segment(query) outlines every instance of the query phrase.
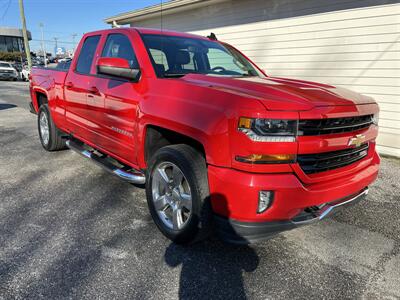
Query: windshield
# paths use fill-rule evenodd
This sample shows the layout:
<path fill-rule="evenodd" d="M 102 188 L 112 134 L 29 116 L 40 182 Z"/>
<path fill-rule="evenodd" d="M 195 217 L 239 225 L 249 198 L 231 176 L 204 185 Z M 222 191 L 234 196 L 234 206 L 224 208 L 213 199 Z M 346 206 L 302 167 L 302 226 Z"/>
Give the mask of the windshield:
<path fill-rule="evenodd" d="M 142 36 L 145 45 L 152 61 L 155 70 L 158 77 L 179 77 L 190 73 L 211 75 L 212 76 L 219 76 L 242 77 L 251 76 L 264 77 L 264 75 L 251 63 L 246 59 L 237 51 L 231 47 L 223 45 L 217 42 L 193 38 L 147 34 Z"/>
<path fill-rule="evenodd" d="M 0 63 L 0 67 L 10 68 L 12 66 L 10 64 L 6 63 Z"/>

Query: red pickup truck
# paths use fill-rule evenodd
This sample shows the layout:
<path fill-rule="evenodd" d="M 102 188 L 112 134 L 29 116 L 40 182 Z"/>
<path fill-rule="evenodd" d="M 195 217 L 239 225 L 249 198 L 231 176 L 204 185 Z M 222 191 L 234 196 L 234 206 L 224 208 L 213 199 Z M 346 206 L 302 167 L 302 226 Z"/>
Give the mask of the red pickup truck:
<path fill-rule="evenodd" d="M 248 58 L 229 44 L 217 41 L 215 37 L 202 37 L 184 33 L 138 28 L 118 28 L 87 33 L 81 40 L 70 66 L 58 69 L 34 68 L 30 77 L 31 109 L 38 115 L 39 138 L 45 150 L 52 151 L 69 147 L 123 179 L 135 184 L 145 185 L 149 209 L 154 221 L 162 233 L 176 243 L 188 243 L 207 237 L 214 228 L 224 240 L 236 243 L 249 243 L 269 238 L 278 233 L 320 220 L 342 207 L 360 201 L 368 193 L 368 187 L 377 177 L 380 159 L 375 148 L 379 107 L 373 99 L 345 89 L 319 83 L 268 76 Z"/>

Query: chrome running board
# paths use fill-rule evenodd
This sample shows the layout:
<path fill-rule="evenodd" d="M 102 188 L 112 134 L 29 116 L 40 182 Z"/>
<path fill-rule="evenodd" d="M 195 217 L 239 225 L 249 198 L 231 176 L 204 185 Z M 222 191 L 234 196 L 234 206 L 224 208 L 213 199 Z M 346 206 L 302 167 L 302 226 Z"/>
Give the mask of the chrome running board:
<path fill-rule="evenodd" d="M 128 182 L 135 184 L 145 184 L 145 176 L 142 172 L 125 165 L 113 159 L 106 155 L 101 153 L 79 141 L 68 139 L 65 144 L 72 150 L 85 157 L 90 159 L 98 165 L 107 171 Z M 118 163 L 121 166 L 117 166 Z"/>

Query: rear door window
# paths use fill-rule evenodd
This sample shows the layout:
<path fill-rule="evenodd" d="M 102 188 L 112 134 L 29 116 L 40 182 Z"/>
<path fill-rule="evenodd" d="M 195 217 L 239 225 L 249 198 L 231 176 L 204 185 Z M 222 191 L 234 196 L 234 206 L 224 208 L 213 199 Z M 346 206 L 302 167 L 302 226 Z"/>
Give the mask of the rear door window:
<path fill-rule="evenodd" d="M 77 61 L 76 70 L 78 73 L 85 74 L 90 74 L 90 72 L 94 57 L 98 43 L 99 43 L 100 38 L 99 34 L 95 36 L 90 36 L 86 38 L 84 42 Z"/>

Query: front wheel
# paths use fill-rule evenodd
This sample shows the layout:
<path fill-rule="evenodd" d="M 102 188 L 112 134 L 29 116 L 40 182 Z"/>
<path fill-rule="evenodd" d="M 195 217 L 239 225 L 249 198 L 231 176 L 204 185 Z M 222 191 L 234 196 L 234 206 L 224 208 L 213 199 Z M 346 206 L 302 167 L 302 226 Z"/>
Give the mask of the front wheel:
<path fill-rule="evenodd" d="M 38 114 L 38 125 L 39 137 L 42 145 L 45 150 L 50 151 L 55 151 L 67 148 L 66 147 L 65 142 L 62 138 L 62 135 L 55 125 L 51 117 L 47 104 L 43 104 L 40 108 Z"/>
<path fill-rule="evenodd" d="M 157 151 L 150 161 L 148 173 L 148 178 L 146 186 L 146 192 L 149 209 L 154 221 L 162 233 L 168 238 L 177 243 L 186 244 L 206 238 L 209 234 L 211 227 L 212 214 L 209 199 L 209 193 L 206 162 L 203 156 L 195 149 L 187 145 L 180 144 L 164 147 Z"/>

